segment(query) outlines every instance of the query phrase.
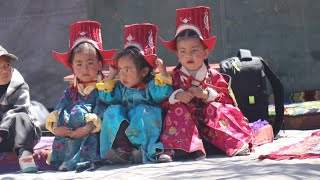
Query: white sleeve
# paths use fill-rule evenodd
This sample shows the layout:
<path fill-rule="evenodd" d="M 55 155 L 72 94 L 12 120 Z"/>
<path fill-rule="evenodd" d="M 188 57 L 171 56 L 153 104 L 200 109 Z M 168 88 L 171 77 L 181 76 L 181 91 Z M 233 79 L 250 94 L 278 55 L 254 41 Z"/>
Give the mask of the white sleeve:
<path fill-rule="evenodd" d="M 217 91 L 211 88 L 208 88 L 206 89 L 209 93 L 208 97 L 207 102 L 214 101 L 219 95 Z"/>
<path fill-rule="evenodd" d="M 180 101 L 175 98 L 176 94 L 180 92 L 181 92 L 185 91 L 182 89 L 178 89 L 174 91 L 169 98 L 169 102 L 170 104 L 174 104 L 180 102 Z"/>

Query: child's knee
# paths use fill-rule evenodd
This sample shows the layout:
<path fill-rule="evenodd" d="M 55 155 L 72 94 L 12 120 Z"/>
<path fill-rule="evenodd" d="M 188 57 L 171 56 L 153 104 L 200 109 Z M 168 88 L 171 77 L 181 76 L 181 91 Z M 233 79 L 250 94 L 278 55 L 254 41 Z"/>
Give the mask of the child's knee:
<path fill-rule="evenodd" d="M 27 113 L 21 112 L 20 113 L 16 113 L 15 115 L 15 119 L 19 120 L 17 119 L 21 120 L 19 119 L 23 120 L 27 120 L 31 121 L 31 118 L 30 117 Z"/>

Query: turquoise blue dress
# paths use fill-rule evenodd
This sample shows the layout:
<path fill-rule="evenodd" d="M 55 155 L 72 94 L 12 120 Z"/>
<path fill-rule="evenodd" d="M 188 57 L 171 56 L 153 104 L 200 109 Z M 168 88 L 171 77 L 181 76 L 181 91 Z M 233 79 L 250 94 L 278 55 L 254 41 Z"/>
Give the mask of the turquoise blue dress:
<path fill-rule="evenodd" d="M 99 98 L 103 101 L 111 104 L 104 113 L 100 137 L 100 153 L 103 158 L 106 151 L 111 149 L 120 126 L 123 121 L 127 121 L 129 125 L 125 131 L 126 135 L 132 144 L 142 152 L 142 163 L 146 163 L 151 161 L 155 161 L 155 156 L 163 151 L 163 144 L 158 140 L 161 133 L 162 123 L 162 111 L 158 104 L 170 97 L 173 90 L 171 85 L 167 84 L 163 86 L 156 85 L 154 80 L 151 80 L 145 89 L 127 88 L 119 81 L 116 82 L 113 91 L 107 92 L 103 90 L 99 90 Z"/>
<path fill-rule="evenodd" d="M 67 89 L 64 94 L 60 101 L 56 106 L 54 110 L 58 112 L 59 119 L 58 120 L 58 126 L 66 126 L 73 130 L 79 127 L 86 125 L 85 115 L 89 113 L 95 113 L 101 118 L 103 113 L 107 106 L 98 99 L 98 93 L 97 89 L 92 90 L 89 94 L 85 97 L 79 93 L 74 93 L 70 92 L 70 89 Z M 62 137 L 56 136 L 53 143 L 50 164 L 57 168 L 64 162 L 66 162 L 67 168 L 69 170 L 75 170 L 76 164 L 80 162 L 91 161 L 96 160 L 100 158 L 99 152 L 98 141 L 99 133 L 92 133 L 87 136 L 83 138 L 77 139 L 76 138 L 72 139 L 68 137 Z M 72 98 L 74 96 L 76 96 L 76 99 L 73 103 Z"/>

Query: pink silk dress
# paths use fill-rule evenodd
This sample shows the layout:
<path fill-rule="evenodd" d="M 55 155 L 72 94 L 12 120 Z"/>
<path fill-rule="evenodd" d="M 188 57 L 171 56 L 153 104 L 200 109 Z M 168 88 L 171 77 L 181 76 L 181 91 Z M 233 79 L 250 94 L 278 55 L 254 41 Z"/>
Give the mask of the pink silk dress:
<path fill-rule="evenodd" d="M 227 156 L 234 156 L 243 145 L 250 145 L 252 138 L 251 131 L 248 125 L 248 121 L 237 107 L 233 106 L 234 102 L 232 98 L 229 94 L 228 84 L 220 73 L 212 68 L 206 72 L 207 74 L 203 80 L 199 81 L 183 72 L 180 70 L 176 70 L 172 76 L 173 78 L 173 90 L 182 89 L 186 91 L 190 86 L 197 86 L 203 89 L 210 87 L 216 90 L 219 95 L 214 101 L 208 102 L 201 99 L 193 99 L 188 105 L 180 102 L 169 105 L 169 109 L 163 123 L 163 131 L 160 139 L 163 144 L 165 149 L 179 149 L 189 153 L 197 151 L 201 151 L 205 157 L 206 153 L 203 143 L 203 139 L 207 141 L 211 144 L 222 150 Z"/>

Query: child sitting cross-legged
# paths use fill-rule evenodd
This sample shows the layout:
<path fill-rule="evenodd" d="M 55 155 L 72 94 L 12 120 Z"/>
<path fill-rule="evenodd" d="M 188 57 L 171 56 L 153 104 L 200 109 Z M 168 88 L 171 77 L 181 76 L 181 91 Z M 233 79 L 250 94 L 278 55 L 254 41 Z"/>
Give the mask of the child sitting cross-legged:
<path fill-rule="evenodd" d="M 103 101 L 111 104 L 104 113 L 102 127 L 100 137 L 100 155 L 113 163 L 140 163 L 155 162 L 158 155 L 163 152 L 163 147 L 162 143 L 158 141 L 161 131 L 162 123 L 162 110 L 159 106 L 160 103 L 168 98 L 172 92 L 171 79 L 167 72 L 162 60 L 158 59 L 155 53 L 157 33 L 157 27 L 152 24 L 136 24 L 125 26 L 125 42 L 124 49 L 115 56 L 117 69 L 111 68 L 109 79 L 112 79 L 96 85 L 99 91 L 99 98 Z M 160 73 L 153 76 L 153 70 L 159 68 Z M 118 80 L 111 80 L 118 74 Z"/>
<path fill-rule="evenodd" d="M 103 103 L 99 103 L 98 92 L 95 87 L 96 83 L 102 81 L 101 72 L 102 68 L 107 64 L 107 60 L 112 57 L 116 50 L 103 50 L 100 27 L 100 23 L 93 21 L 82 21 L 74 23 L 70 27 L 70 38 L 69 51 L 64 54 L 53 53 L 55 58 L 73 71 L 74 75 L 74 80 L 65 91 L 59 102 L 56 106 L 53 112 L 50 113 L 46 121 L 46 128 L 56 135 L 53 143 L 51 156 L 48 157 L 48 163 L 62 171 L 75 170 L 78 163 L 85 162 L 91 162 L 100 159 L 98 140 L 98 133 L 101 127 L 101 118 L 100 113 L 105 110 Z"/>
<path fill-rule="evenodd" d="M 165 46 L 176 53 L 179 64 L 175 69 L 172 76 L 174 91 L 169 99 L 170 106 L 167 114 L 164 120 L 163 132 L 160 138 L 167 152 L 159 156 L 159 160 L 166 159 L 170 156 L 185 154 L 190 157 L 197 159 L 203 159 L 207 154 L 204 144 L 208 144 L 218 148 L 224 152 L 227 156 L 244 155 L 250 153 L 250 146 L 252 138 L 250 129 L 248 125 L 248 120 L 234 104 L 232 97 L 229 92 L 228 85 L 223 76 L 217 71 L 209 68 L 208 59 L 209 53 L 214 49 L 214 45 L 216 41 L 216 37 L 211 37 L 210 16 L 210 8 L 201 6 L 197 7 L 177 9 L 177 17 L 175 38 L 169 42 L 161 41 Z"/>

